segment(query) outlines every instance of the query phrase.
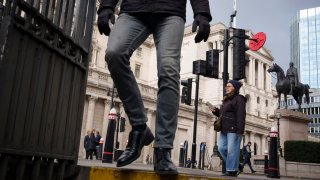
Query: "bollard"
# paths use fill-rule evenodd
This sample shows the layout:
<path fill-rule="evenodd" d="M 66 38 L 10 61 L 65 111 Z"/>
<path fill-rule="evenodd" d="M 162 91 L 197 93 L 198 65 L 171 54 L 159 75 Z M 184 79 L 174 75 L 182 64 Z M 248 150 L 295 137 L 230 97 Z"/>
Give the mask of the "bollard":
<path fill-rule="evenodd" d="M 184 167 L 184 145 L 182 142 L 180 145 L 179 160 L 179 167 Z"/>
<path fill-rule="evenodd" d="M 102 152 L 104 141 L 104 139 L 102 138 L 100 138 L 99 145 L 98 147 L 100 148 L 97 150 L 98 158 L 100 160 L 102 160 Z"/>
<path fill-rule="evenodd" d="M 104 150 L 103 154 L 102 163 L 112 163 L 113 158 L 114 144 L 114 138 L 116 126 L 117 113 L 115 109 L 113 108 L 112 108 L 109 113 L 108 118 L 109 119 L 107 133 L 106 137 Z"/>
<path fill-rule="evenodd" d="M 278 157 L 279 159 L 278 152 L 278 133 L 275 127 L 271 128 L 270 137 L 269 158 L 268 169 L 268 176 L 266 177 L 275 178 L 280 178 L 279 169 L 279 162 Z"/>
<path fill-rule="evenodd" d="M 268 174 L 268 162 L 269 164 L 268 159 L 268 151 L 266 150 L 264 154 L 264 174 Z"/>

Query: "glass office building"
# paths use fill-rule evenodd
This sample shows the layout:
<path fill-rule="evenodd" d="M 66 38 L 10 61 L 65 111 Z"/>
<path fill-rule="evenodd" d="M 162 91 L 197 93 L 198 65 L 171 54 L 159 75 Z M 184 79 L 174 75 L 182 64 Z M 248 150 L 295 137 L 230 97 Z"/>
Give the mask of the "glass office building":
<path fill-rule="evenodd" d="M 296 17 L 292 21 L 290 29 L 290 41 L 291 60 L 299 70 L 300 82 L 307 84 L 312 88 L 320 88 L 320 35 L 320 6 L 315 8 L 305 9 L 298 12 Z"/>

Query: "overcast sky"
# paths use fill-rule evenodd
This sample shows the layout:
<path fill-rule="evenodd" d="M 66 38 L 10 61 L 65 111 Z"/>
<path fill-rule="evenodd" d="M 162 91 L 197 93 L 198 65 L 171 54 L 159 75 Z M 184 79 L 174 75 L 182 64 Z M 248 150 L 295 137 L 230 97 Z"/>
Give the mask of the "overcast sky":
<path fill-rule="evenodd" d="M 267 39 L 265 46 L 271 53 L 274 58 L 276 63 L 280 65 L 285 71 L 288 69 L 290 60 L 290 22 L 299 10 L 316 7 L 320 7 L 320 0 L 237 0 L 237 18 L 236 20 L 237 28 L 247 29 L 251 29 L 254 34 L 261 31 L 266 33 Z M 233 11 L 233 0 L 209 0 L 210 4 L 211 12 L 213 19 L 211 23 L 221 22 L 229 27 L 230 16 Z M 191 24 L 193 20 L 193 13 L 188 3 L 187 16 L 187 24 Z"/>

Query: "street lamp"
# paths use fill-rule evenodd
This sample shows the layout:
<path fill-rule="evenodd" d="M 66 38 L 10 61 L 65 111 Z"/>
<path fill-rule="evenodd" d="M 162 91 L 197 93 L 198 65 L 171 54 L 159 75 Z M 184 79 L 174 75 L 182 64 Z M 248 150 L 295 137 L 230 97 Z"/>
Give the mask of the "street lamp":
<path fill-rule="evenodd" d="M 278 142 L 278 150 L 281 157 L 283 157 L 282 152 L 282 150 L 280 142 L 280 122 L 279 121 L 281 117 L 281 113 L 280 112 L 276 112 L 275 117 L 277 120 L 278 135 L 278 140 L 277 138 Z"/>

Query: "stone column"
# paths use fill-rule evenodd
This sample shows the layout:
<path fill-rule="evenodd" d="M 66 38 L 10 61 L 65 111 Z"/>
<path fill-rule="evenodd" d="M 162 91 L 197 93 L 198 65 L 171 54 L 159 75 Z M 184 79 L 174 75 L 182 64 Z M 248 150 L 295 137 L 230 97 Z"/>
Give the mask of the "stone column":
<path fill-rule="evenodd" d="M 258 61 L 258 83 L 257 87 L 260 89 L 264 88 L 263 87 L 262 85 L 263 81 L 262 70 L 263 72 L 262 64 L 263 66 L 262 62 Z"/>
<path fill-rule="evenodd" d="M 92 56 L 91 61 L 91 65 L 94 69 L 96 67 L 96 63 L 97 55 L 96 57 L 97 53 L 97 47 L 96 46 L 92 48 Z"/>
<path fill-rule="evenodd" d="M 266 90 L 267 92 L 271 92 L 271 74 L 268 72 L 267 71 L 270 67 L 269 65 L 266 65 L 266 77 L 267 82 L 266 85 L 267 83 L 266 87 L 267 86 Z"/>
<path fill-rule="evenodd" d="M 251 132 L 250 131 L 249 140 L 250 142 L 251 140 L 252 146 L 254 144 L 255 140 L 255 134 L 257 133 Z M 253 147 L 254 146 L 250 147 L 253 148 Z"/>
<path fill-rule="evenodd" d="M 101 136 L 105 139 L 106 137 L 108 125 L 108 115 L 111 109 L 111 100 L 107 99 L 104 102 L 105 105 L 104 110 L 103 120 L 102 127 L 102 132 Z"/>
<path fill-rule="evenodd" d="M 95 96 L 89 96 L 88 111 L 87 116 L 86 131 L 94 129 L 93 128 L 93 122 L 95 107 L 96 100 L 99 98 Z"/>
<path fill-rule="evenodd" d="M 249 75 L 248 80 L 249 80 L 248 84 L 253 85 L 254 85 L 254 60 L 251 56 L 250 58 L 249 65 Z"/>
<path fill-rule="evenodd" d="M 262 153 L 264 156 L 264 152 L 267 150 L 268 151 L 267 147 L 268 149 L 268 147 L 266 143 L 267 141 L 266 140 L 267 136 L 266 135 L 262 135 L 262 140 L 261 138 L 262 144 Z"/>

